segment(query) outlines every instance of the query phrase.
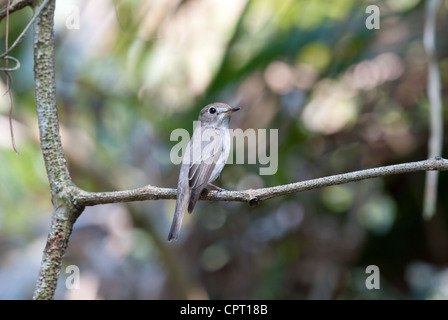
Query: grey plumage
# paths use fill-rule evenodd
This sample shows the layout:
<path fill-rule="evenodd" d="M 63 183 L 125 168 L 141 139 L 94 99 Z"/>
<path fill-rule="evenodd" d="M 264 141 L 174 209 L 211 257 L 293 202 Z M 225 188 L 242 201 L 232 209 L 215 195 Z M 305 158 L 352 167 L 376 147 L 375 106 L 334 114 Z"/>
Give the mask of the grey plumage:
<path fill-rule="evenodd" d="M 170 231 L 168 236 L 168 240 L 177 240 L 181 226 L 183 217 L 188 205 L 188 212 L 191 213 L 203 190 L 207 185 L 217 179 L 223 168 L 229 155 L 230 149 L 230 135 L 228 129 L 228 125 L 231 114 L 241 108 L 232 108 L 226 104 L 222 103 L 212 103 L 203 108 L 200 112 L 199 117 L 199 124 L 195 129 L 192 137 L 186 148 L 181 167 L 178 181 L 176 207 Z"/>

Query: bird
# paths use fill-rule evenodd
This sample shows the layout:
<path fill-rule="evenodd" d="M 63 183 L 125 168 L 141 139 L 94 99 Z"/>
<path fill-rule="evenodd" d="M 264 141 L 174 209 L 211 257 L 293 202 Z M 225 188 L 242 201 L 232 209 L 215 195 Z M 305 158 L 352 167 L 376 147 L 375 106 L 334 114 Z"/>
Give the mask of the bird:
<path fill-rule="evenodd" d="M 231 138 L 230 139 L 229 124 L 231 114 L 239 110 L 241 107 L 231 107 L 225 103 L 215 102 L 206 106 L 200 111 L 198 119 L 199 123 L 194 130 L 193 134 L 185 150 L 181 166 L 178 180 L 176 206 L 174 215 L 168 237 L 168 241 L 177 240 L 179 235 L 183 218 L 186 210 L 191 214 L 202 192 L 207 185 L 221 191 L 222 189 L 211 183 L 218 178 L 225 165 L 230 152 Z"/>

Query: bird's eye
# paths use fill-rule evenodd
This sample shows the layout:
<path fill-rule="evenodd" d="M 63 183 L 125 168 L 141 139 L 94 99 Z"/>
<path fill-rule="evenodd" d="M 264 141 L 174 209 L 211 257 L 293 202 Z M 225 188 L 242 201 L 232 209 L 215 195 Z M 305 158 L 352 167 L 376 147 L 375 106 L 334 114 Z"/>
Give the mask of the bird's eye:
<path fill-rule="evenodd" d="M 216 113 L 217 109 L 216 111 L 216 108 L 212 107 L 209 109 L 209 113 L 212 114 Z"/>

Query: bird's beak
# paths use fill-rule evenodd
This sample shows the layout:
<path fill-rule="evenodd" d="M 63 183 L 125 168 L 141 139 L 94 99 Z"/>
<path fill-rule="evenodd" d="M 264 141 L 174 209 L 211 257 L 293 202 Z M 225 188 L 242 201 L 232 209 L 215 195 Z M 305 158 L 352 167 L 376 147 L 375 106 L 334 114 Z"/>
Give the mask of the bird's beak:
<path fill-rule="evenodd" d="M 231 108 L 228 110 L 224 112 L 221 113 L 226 113 L 226 114 L 235 112 L 241 109 L 239 108 L 241 107 L 235 107 Z"/>

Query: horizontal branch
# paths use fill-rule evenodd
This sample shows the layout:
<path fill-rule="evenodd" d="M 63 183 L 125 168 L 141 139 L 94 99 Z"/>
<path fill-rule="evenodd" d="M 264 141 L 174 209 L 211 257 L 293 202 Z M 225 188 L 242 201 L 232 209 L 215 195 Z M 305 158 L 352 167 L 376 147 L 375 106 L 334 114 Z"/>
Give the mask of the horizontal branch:
<path fill-rule="evenodd" d="M 448 170 L 448 160 L 440 158 L 421 161 L 394 165 L 380 167 L 324 177 L 305 181 L 265 188 L 255 189 L 251 189 L 240 191 L 209 191 L 201 196 L 201 200 L 222 201 L 231 201 L 246 202 L 250 205 L 258 205 L 261 201 L 288 194 L 357 181 L 373 178 L 405 173 L 411 172 L 437 170 L 442 171 Z M 161 188 L 148 185 L 143 187 L 131 190 L 98 193 L 88 192 L 78 189 L 74 192 L 75 196 L 74 201 L 77 206 L 90 206 L 109 203 L 137 201 L 165 199 L 175 199 L 177 194 L 177 190 L 169 188 Z"/>

